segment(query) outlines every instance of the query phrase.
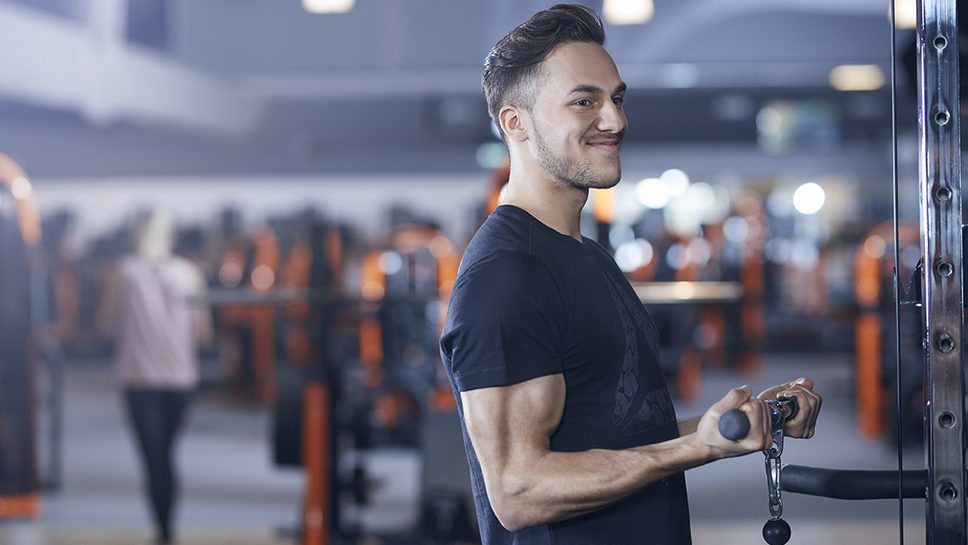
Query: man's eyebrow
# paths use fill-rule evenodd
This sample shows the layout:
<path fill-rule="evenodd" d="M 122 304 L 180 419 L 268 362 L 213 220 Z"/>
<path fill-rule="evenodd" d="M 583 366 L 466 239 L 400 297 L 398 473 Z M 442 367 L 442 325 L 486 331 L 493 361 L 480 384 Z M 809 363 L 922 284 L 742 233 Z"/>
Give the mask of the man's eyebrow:
<path fill-rule="evenodd" d="M 594 94 L 600 94 L 605 92 L 603 88 L 593 85 L 579 85 L 571 90 L 568 95 L 581 93 Z M 626 91 L 628 85 L 624 82 L 621 82 L 612 93 L 622 93 Z"/>

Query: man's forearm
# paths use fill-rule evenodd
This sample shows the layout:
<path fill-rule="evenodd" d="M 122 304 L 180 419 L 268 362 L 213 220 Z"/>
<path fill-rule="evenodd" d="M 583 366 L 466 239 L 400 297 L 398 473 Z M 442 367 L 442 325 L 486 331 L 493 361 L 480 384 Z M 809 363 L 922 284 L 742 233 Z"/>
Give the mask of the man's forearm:
<path fill-rule="evenodd" d="M 707 449 L 699 448 L 688 438 L 678 438 L 671 441 L 624 450 L 593 450 L 581 452 L 547 452 L 531 467 L 521 469 L 517 475 L 509 474 L 500 480 L 503 490 L 488 492 L 496 513 L 504 526 L 511 530 L 567 519 L 589 513 L 632 494 L 651 483 L 711 461 L 713 457 Z"/>

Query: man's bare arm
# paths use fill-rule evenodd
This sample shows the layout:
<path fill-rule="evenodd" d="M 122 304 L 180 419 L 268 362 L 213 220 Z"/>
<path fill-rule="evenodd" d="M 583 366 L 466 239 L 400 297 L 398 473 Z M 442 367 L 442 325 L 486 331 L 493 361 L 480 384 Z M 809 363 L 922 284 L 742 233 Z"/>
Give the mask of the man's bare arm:
<path fill-rule="evenodd" d="M 560 423 L 565 403 L 565 384 L 562 375 L 551 375 L 509 386 L 466 391 L 461 394 L 465 423 L 481 467 L 491 506 L 502 525 L 511 531 L 586 514 L 625 497 L 655 481 L 716 459 L 740 455 L 764 449 L 768 440 L 768 423 L 765 404 L 751 397 L 749 388 L 733 389 L 697 422 L 695 433 L 666 442 L 623 450 L 598 449 L 579 452 L 556 452 L 550 450 L 550 438 Z M 718 417 L 731 408 L 739 408 L 748 414 L 752 423 L 750 435 L 739 442 L 730 442 L 718 434 Z"/>

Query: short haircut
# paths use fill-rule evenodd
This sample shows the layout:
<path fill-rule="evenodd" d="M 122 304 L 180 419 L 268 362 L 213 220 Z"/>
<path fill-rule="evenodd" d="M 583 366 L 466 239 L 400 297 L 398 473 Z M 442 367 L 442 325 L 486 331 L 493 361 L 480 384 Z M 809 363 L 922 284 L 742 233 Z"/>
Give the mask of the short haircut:
<path fill-rule="evenodd" d="M 605 34 L 601 19 L 593 10 L 578 4 L 559 4 L 535 14 L 527 21 L 515 28 L 497 43 L 485 58 L 482 79 L 482 86 L 487 103 L 489 114 L 500 130 L 499 113 L 504 105 L 511 104 L 530 109 L 536 97 L 535 80 L 540 74 L 540 65 L 556 46 L 570 42 L 592 42 L 604 46 Z"/>

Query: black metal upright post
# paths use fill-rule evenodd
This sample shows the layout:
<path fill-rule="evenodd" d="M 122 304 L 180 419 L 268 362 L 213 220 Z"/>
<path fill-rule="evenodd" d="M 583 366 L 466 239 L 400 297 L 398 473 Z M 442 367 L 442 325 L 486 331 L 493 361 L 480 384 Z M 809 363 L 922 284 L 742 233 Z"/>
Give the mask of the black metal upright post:
<path fill-rule="evenodd" d="M 928 545 L 964 545 L 966 541 L 965 484 L 964 397 L 963 349 L 962 222 L 959 85 L 959 54 L 956 0 L 920 0 L 917 33 L 918 80 L 920 213 L 923 268 L 922 291 L 924 330 L 923 344 L 926 363 L 926 454 L 928 467 L 926 524 Z"/>

